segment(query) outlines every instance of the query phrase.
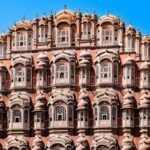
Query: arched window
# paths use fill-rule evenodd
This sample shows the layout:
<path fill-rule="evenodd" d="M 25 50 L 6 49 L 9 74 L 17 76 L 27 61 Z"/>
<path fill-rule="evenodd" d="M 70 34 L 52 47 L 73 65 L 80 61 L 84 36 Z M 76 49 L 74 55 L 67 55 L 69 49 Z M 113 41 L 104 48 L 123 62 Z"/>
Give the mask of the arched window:
<path fill-rule="evenodd" d="M 106 61 L 102 63 L 101 66 L 101 80 L 104 81 L 110 81 L 110 80 L 112 76 L 112 64 L 110 62 Z"/>
<path fill-rule="evenodd" d="M 64 61 L 59 61 L 58 63 L 57 61 L 56 68 L 56 78 L 59 79 L 64 79 L 68 78 L 68 63 Z"/>
<path fill-rule="evenodd" d="M 125 38 L 125 51 L 127 52 L 131 52 L 135 51 L 135 47 L 134 40 L 135 42 L 134 37 L 133 35 L 127 35 Z"/>
<path fill-rule="evenodd" d="M 96 42 L 97 40 L 97 45 L 98 45 L 102 44 L 100 42 L 101 37 L 100 26 L 98 26 L 96 30 L 96 40 L 97 38 Z"/>
<path fill-rule="evenodd" d="M 24 72 L 24 67 L 22 65 L 18 65 L 15 69 L 15 83 L 19 83 L 24 82 L 25 78 L 24 77 L 25 73 Z"/>
<path fill-rule="evenodd" d="M 112 43 L 112 30 L 108 28 L 104 28 L 106 29 L 103 29 L 102 34 L 102 40 L 103 38 L 102 44 L 105 45 L 111 45 Z"/>
<path fill-rule="evenodd" d="M 149 60 L 150 58 L 150 47 L 148 43 L 145 43 L 141 45 L 141 54 L 142 60 Z"/>
<path fill-rule="evenodd" d="M 54 112 L 54 121 L 65 121 L 66 119 L 66 108 L 63 106 L 56 106 Z"/>
<path fill-rule="evenodd" d="M 52 46 L 54 47 L 56 43 L 56 34 L 55 27 L 52 27 Z"/>
<path fill-rule="evenodd" d="M 117 111 L 116 106 L 112 106 L 112 119 L 113 121 L 116 120 L 117 115 Z"/>
<path fill-rule="evenodd" d="M 18 109 L 17 109 L 13 111 L 13 122 L 16 122 L 17 123 L 21 122 L 21 111 Z"/>
<path fill-rule="evenodd" d="M 88 23 L 84 22 L 82 25 L 82 39 L 84 40 L 89 38 L 88 33 Z"/>
<path fill-rule="evenodd" d="M 28 121 L 28 110 L 26 108 L 24 111 L 24 122 L 27 123 Z"/>
<path fill-rule="evenodd" d="M 59 30 L 58 33 L 58 44 L 68 44 L 69 40 L 69 35 L 68 30 Z"/>
<path fill-rule="evenodd" d="M 100 106 L 100 120 L 109 120 L 109 110 L 107 106 Z"/>
<path fill-rule="evenodd" d="M 25 34 L 21 33 L 20 31 L 17 35 L 17 45 L 18 47 L 22 47 L 26 46 L 26 38 Z"/>
<path fill-rule="evenodd" d="M 47 27 L 44 26 L 40 26 L 39 29 L 39 42 L 46 42 L 47 34 Z"/>
<path fill-rule="evenodd" d="M 116 62 L 114 62 L 113 67 L 113 72 L 114 82 L 118 82 L 118 63 Z"/>

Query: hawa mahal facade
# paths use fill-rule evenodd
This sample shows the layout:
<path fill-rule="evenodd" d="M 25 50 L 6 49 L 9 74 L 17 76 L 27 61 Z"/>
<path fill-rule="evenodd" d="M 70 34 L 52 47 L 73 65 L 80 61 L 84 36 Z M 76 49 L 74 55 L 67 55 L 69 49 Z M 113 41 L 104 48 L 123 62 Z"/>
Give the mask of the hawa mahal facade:
<path fill-rule="evenodd" d="M 68 10 L 66 7 L 53 15 L 51 11 L 47 18 L 44 13 L 42 17 L 36 16 L 32 22 L 23 19 L 19 22 L 15 22 L 13 26 L 9 28 L 8 33 L 0 35 L 0 149 L 7 150 L 150 150 L 150 67 L 150 39 L 149 35 L 141 36 L 140 30 L 136 30 L 132 25 L 125 26 L 124 22 L 117 17 L 108 13 L 104 16 L 98 17 L 95 12 L 91 15 L 87 12 L 83 14 L 79 11 L 75 12 Z"/>

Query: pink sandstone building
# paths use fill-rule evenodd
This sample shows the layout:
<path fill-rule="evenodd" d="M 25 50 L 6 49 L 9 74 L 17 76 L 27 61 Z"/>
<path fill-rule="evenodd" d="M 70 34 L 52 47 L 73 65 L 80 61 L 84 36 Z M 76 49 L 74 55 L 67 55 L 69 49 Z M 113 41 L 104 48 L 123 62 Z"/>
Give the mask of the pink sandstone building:
<path fill-rule="evenodd" d="M 37 15 L 32 22 L 23 19 L 9 28 L 8 33 L 0 35 L 0 149 L 7 150 L 150 150 L 150 52 L 150 35 L 141 36 L 140 30 L 136 30 L 132 25 L 125 26 L 124 22 L 117 17 L 109 14 L 98 17 L 95 12 L 91 15 L 87 12 L 82 15 L 80 11 L 74 12 L 65 8 L 53 15 L 51 11 L 48 16 L 37 17 Z"/>

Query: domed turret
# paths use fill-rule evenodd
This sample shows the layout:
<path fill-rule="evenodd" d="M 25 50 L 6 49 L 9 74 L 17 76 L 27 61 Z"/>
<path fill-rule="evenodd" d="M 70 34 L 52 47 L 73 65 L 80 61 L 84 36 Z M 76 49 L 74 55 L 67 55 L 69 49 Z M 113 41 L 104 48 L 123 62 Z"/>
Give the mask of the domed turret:
<path fill-rule="evenodd" d="M 134 27 L 131 25 L 129 25 L 126 29 L 126 34 L 135 34 L 135 32 L 136 32 Z"/>

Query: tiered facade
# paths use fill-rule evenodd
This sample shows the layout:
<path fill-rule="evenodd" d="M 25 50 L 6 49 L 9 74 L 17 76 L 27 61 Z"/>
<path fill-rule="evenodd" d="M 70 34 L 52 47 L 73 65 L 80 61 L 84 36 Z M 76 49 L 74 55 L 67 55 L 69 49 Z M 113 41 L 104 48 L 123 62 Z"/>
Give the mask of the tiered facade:
<path fill-rule="evenodd" d="M 54 14 L 50 13 L 49 16 L 35 17 L 32 23 L 24 19 L 10 27 L 8 33 L 0 35 L 0 149 L 11 150 L 109 150 L 132 150 L 136 149 L 141 150 L 150 150 L 150 52 L 150 37 L 146 35 L 142 37 L 139 30 L 136 31 L 132 25 L 127 26 L 118 17 L 108 14 L 98 17 L 94 12 L 91 16 L 88 12 L 82 15 L 80 11 L 74 12 L 65 8 L 61 11 Z"/>

